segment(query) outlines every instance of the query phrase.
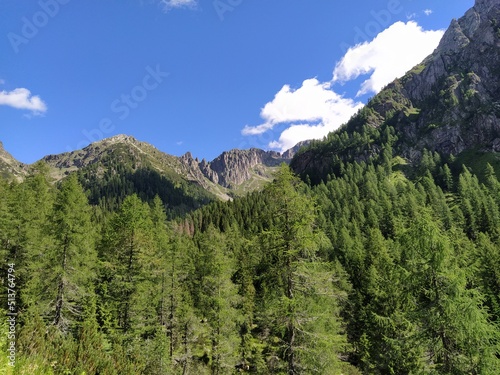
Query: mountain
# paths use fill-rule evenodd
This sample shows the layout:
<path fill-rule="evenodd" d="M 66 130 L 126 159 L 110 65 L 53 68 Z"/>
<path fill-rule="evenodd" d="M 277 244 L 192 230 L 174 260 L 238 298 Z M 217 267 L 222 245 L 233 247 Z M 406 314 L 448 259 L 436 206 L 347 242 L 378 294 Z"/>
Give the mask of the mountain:
<path fill-rule="evenodd" d="M 106 206 L 115 207 L 128 195 L 136 193 L 145 199 L 152 199 L 157 193 L 171 209 L 178 213 L 189 211 L 216 199 L 227 200 L 260 189 L 273 178 L 274 173 L 281 163 L 289 164 L 292 158 L 301 147 L 308 143 L 303 142 L 282 154 L 272 151 L 266 151 L 254 148 L 246 150 L 235 149 L 224 152 L 212 161 L 200 160 L 192 156 L 190 152 L 180 157 L 172 156 L 161 151 L 152 145 L 138 140 L 131 136 L 121 134 L 96 142 L 80 150 L 53 155 L 44 156 L 41 160 L 49 166 L 52 179 L 56 182 L 64 178 L 71 173 L 78 173 L 82 184 L 88 192 L 91 203 L 96 204 L 104 201 Z M 6 151 L 0 142 L 0 175 L 4 178 L 22 180 L 30 166 L 17 161 Z"/>
<path fill-rule="evenodd" d="M 323 142 L 313 142 L 309 148 L 293 160 L 292 167 L 298 173 L 323 178 L 329 173 L 336 172 L 331 159 L 337 157 L 344 162 L 366 160 L 378 157 L 383 150 L 383 144 L 389 140 L 396 154 L 412 164 L 421 160 L 424 148 L 447 157 L 451 155 L 464 162 L 477 158 L 487 159 L 498 165 L 500 148 L 500 2 L 496 0 L 476 0 L 475 5 L 460 20 L 453 20 L 435 51 L 403 77 L 395 80 L 369 101 L 366 106 L 335 134 L 330 134 Z"/>
<path fill-rule="evenodd" d="M 25 175 L 26 171 L 26 165 L 18 161 L 10 154 L 4 149 L 2 141 L 0 144 L 0 176 L 5 179 L 12 180 L 14 179 L 19 180 Z"/>
<path fill-rule="evenodd" d="M 272 151 L 264 151 L 259 149 L 239 150 L 235 149 L 223 153 L 212 161 L 208 162 L 204 159 L 200 161 L 192 156 L 189 152 L 180 157 L 169 155 L 144 142 L 141 142 L 130 136 L 124 135 L 118 135 L 91 144 L 83 149 L 56 155 L 45 156 L 42 160 L 50 166 L 52 177 L 58 181 L 71 172 L 79 171 L 86 174 L 87 178 L 98 179 L 103 177 L 106 172 L 120 164 L 127 167 L 129 175 L 137 170 L 148 169 L 154 171 L 176 185 L 192 191 L 193 194 L 209 200 L 216 198 L 225 200 L 261 188 L 264 184 L 272 179 L 273 173 L 281 163 L 289 163 L 301 144 L 283 154 Z"/>

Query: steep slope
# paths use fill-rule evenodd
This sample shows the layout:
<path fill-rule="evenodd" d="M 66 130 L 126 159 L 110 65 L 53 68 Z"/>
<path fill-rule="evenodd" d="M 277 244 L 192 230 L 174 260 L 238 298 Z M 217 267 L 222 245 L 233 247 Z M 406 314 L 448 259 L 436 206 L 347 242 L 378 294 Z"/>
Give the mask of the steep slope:
<path fill-rule="evenodd" d="M 312 146 L 293 161 L 292 166 L 298 173 L 321 176 L 332 172 L 331 164 L 332 158 L 337 157 L 344 161 L 359 161 L 377 157 L 382 152 L 382 144 L 391 138 L 394 151 L 411 163 L 420 160 L 424 148 L 445 155 L 458 155 L 471 150 L 490 153 L 500 152 L 500 2 L 496 0 L 476 0 L 474 7 L 458 20 L 453 20 L 434 53 L 400 79 L 395 80 L 377 95 L 335 135 L 330 134 L 324 142 L 313 142 Z"/>
<path fill-rule="evenodd" d="M 199 197 L 201 201 L 210 200 L 216 197 L 224 200 L 259 189 L 267 182 L 272 179 L 273 173 L 281 163 L 289 163 L 301 144 L 281 155 L 276 152 L 257 149 L 243 150 L 233 150 L 225 152 L 209 163 L 205 160 L 200 161 L 192 156 L 189 152 L 179 158 L 160 151 L 148 143 L 141 142 L 130 136 L 124 135 L 118 135 L 92 144 L 81 150 L 55 155 L 50 155 L 42 158 L 52 169 L 52 176 L 58 181 L 71 172 L 79 171 L 94 185 L 105 177 L 111 180 L 110 173 L 119 174 L 126 170 L 129 176 L 139 170 L 151 170 L 172 182 L 174 186 L 182 187 L 190 196 Z"/>
<path fill-rule="evenodd" d="M 176 157 L 164 153 L 158 150 L 153 146 L 147 143 L 141 142 L 130 136 L 124 135 L 118 135 L 91 144 L 80 150 L 54 155 L 45 156 L 42 160 L 53 168 L 53 176 L 57 181 L 69 173 L 100 162 L 111 156 L 113 156 L 117 161 L 133 167 L 133 169 L 144 167 L 150 167 L 162 172 L 176 174 L 181 167 Z"/>
<path fill-rule="evenodd" d="M 242 195 L 248 192 L 260 189 L 263 185 L 271 180 L 278 166 L 282 163 L 289 164 L 292 158 L 299 149 L 308 143 L 307 141 L 300 143 L 291 149 L 286 151 L 282 154 L 272 151 L 266 151 L 254 148 L 246 150 L 235 149 L 224 152 L 209 163 L 204 159 L 200 162 L 192 157 L 190 153 L 184 155 L 181 160 L 186 167 L 189 175 L 193 176 L 196 181 L 203 185 L 207 185 L 207 180 L 221 188 L 232 196 Z"/>
<path fill-rule="evenodd" d="M 19 180 L 26 174 L 26 166 L 22 163 L 18 161 L 10 154 L 4 149 L 2 141 L 0 143 L 0 177 L 10 180 L 14 179 Z"/>
<path fill-rule="evenodd" d="M 78 173 L 80 181 L 88 192 L 91 203 L 96 204 L 100 203 L 113 210 L 128 195 L 135 193 L 144 199 L 151 200 L 158 194 L 167 206 L 170 213 L 174 215 L 192 210 L 215 199 L 215 196 L 198 184 L 187 179 L 181 172 L 183 167 L 178 158 L 164 153 L 158 150 L 153 146 L 126 135 L 118 135 L 92 144 L 81 150 L 57 155 L 46 156 L 42 160 L 50 166 L 52 175 L 56 181 L 73 172 Z"/>

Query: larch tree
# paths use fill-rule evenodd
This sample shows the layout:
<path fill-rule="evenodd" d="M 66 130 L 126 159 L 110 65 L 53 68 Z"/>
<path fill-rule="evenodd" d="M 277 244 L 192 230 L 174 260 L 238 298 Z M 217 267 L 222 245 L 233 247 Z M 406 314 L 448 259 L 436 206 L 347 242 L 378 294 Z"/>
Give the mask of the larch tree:
<path fill-rule="evenodd" d="M 64 333 L 74 327 L 77 322 L 82 320 L 85 308 L 92 305 L 89 301 L 93 300 L 93 284 L 97 260 L 94 242 L 93 230 L 90 218 L 90 208 L 86 196 L 77 180 L 76 175 L 72 175 L 63 181 L 57 194 L 52 212 L 49 216 L 50 227 L 49 232 L 51 241 L 43 257 L 42 267 L 37 274 L 41 277 L 37 281 L 43 286 L 38 301 L 45 301 L 47 306 L 44 312 L 54 326 Z"/>
<path fill-rule="evenodd" d="M 136 299 L 141 297 L 137 294 L 141 287 L 141 283 L 148 278 L 146 265 L 154 251 L 152 231 L 152 224 L 149 206 L 140 200 L 138 196 L 134 194 L 125 198 L 119 210 L 112 218 L 105 229 L 102 242 L 99 250 L 102 261 L 101 274 L 102 283 L 101 292 L 102 297 L 107 301 L 107 306 L 103 306 L 103 310 L 111 312 L 111 329 L 118 329 L 124 333 L 133 335 L 134 330 L 143 329 L 141 311 L 152 306 L 136 305 Z"/>
<path fill-rule="evenodd" d="M 326 236 L 317 229 L 315 222 L 315 208 L 313 200 L 301 192 L 300 182 L 286 165 L 282 165 L 273 182 L 267 188 L 271 204 L 272 225 L 260 235 L 260 241 L 266 270 L 262 277 L 264 313 L 263 319 L 270 330 L 269 344 L 279 361 L 271 360 L 268 365 L 271 371 L 281 371 L 290 375 L 301 374 L 340 374 L 344 367 L 339 356 L 345 348 L 345 340 L 339 320 L 339 301 L 346 297 L 344 273 L 318 256 L 318 252 L 322 246 L 331 247 Z"/>
<path fill-rule="evenodd" d="M 420 338 L 428 357 L 425 363 L 443 374 L 494 374 L 493 369 L 499 369 L 498 349 L 497 345 L 498 335 L 496 328 L 489 319 L 487 311 L 484 307 L 484 297 L 477 288 L 471 288 L 465 271 L 460 267 L 453 251 L 451 240 L 440 230 L 439 225 L 428 212 L 424 210 L 401 238 L 403 266 L 407 272 L 407 283 L 413 287 L 412 295 L 415 301 L 415 308 L 411 314 L 421 328 Z"/>

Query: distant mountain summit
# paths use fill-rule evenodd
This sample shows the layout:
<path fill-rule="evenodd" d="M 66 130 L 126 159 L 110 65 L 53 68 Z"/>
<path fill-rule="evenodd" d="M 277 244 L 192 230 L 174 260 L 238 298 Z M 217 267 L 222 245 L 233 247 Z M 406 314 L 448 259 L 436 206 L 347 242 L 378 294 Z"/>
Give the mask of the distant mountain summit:
<path fill-rule="evenodd" d="M 377 134 L 369 129 L 379 129 L 379 133 L 390 127 L 395 130 L 394 152 L 411 163 L 420 160 L 423 150 L 437 151 L 443 155 L 460 155 L 467 151 L 476 150 L 480 152 L 500 153 L 500 0 L 476 0 L 475 4 L 460 20 L 453 20 L 435 51 L 420 64 L 415 67 L 402 78 L 397 79 L 386 87 L 376 96 L 337 133 L 353 138 L 352 143 L 335 141 L 332 133 L 325 142 L 317 142 L 293 161 L 292 165 L 296 172 L 303 174 L 322 175 L 330 171 L 331 160 L 334 155 L 345 161 L 361 161 L 375 157 L 381 153 L 382 138 L 387 138 L 387 134 Z"/>
<path fill-rule="evenodd" d="M 56 155 L 49 155 L 41 159 L 51 167 L 53 177 L 57 180 L 63 178 L 69 173 L 85 169 L 91 169 L 95 175 L 102 175 L 111 168 L 116 168 L 119 163 L 134 171 L 141 168 L 148 168 L 153 170 L 175 182 L 194 186 L 203 189 L 210 194 L 224 200 L 261 188 L 266 182 L 270 181 L 276 168 L 282 163 L 290 163 L 292 157 L 297 151 L 301 144 L 289 150 L 282 155 L 277 152 L 258 149 L 240 150 L 235 149 L 230 151 L 223 152 L 220 156 L 209 162 L 195 158 L 189 152 L 180 157 L 172 156 L 161 151 L 152 145 L 138 140 L 131 136 L 120 134 L 91 144 L 83 149 Z"/>

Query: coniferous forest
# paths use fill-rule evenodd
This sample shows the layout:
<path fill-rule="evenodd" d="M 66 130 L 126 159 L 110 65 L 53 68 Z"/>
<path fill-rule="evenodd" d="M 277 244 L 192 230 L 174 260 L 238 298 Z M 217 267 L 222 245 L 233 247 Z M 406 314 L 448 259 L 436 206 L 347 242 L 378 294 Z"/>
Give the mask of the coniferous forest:
<path fill-rule="evenodd" d="M 419 164 L 410 166 L 394 154 L 388 141 L 378 157 L 365 162 L 334 162 L 331 174 L 298 177 L 284 164 L 264 190 L 227 202 L 216 201 L 185 214 L 172 215 L 162 198 L 135 193 L 119 199 L 111 206 L 97 200 L 90 204 L 91 191 L 85 188 L 84 175 L 72 174 L 55 184 L 46 166 L 38 162 L 23 182 L 0 181 L 1 305 L 3 316 L 11 299 L 7 293 L 8 275 L 15 274 L 16 367 L 7 371 L 9 339 L 2 334 L 0 367 L 4 374 L 153 374 L 362 374 L 500 374 L 500 180 L 489 163 L 474 171 L 436 153 L 425 152 Z M 9 331 L 4 318 L 2 331 Z"/>

